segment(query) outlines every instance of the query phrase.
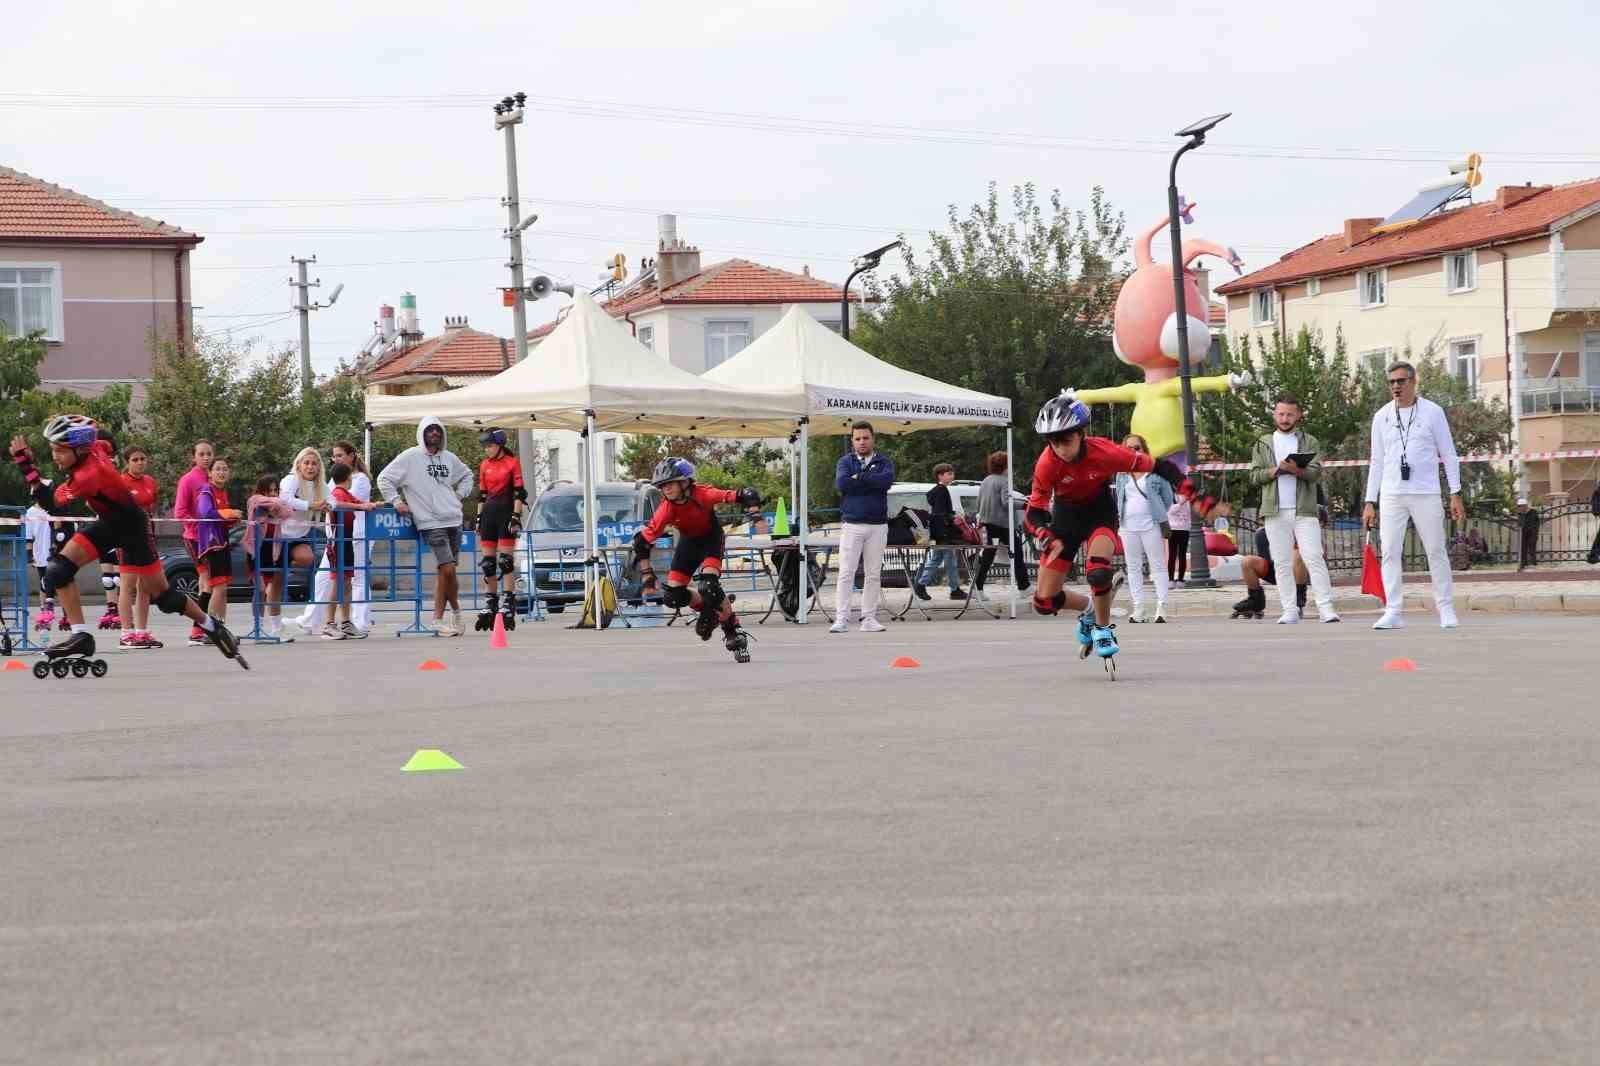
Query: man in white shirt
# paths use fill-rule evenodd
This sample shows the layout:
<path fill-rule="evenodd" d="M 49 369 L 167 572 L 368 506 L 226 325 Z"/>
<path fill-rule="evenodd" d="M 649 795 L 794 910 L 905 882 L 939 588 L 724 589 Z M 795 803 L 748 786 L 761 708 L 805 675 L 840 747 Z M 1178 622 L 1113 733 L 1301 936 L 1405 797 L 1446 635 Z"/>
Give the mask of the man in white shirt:
<path fill-rule="evenodd" d="M 1301 609 L 1296 601 L 1295 564 L 1296 543 L 1323 623 L 1335 623 L 1341 620 L 1333 606 L 1330 579 L 1322 547 L 1317 484 L 1322 474 L 1321 444 L 1300 426 L 1301 408 L 1297 398 L 1285 394 L 1277 399 L 1273 408 L 1274 430 L 1259 437 L 1253 449 L 1250 482 L 1261 487 L 1260 514 L 1267 537 L 1281 605 L 1279 624 L 1297 624 L 1301 619 Z"/>
<path fill-rule="evenodd" d="M 1374 415 L 1371 432 L 1371 455 L 1362 524 L 1369 529 L 1375 517 L 1379 519 L 1383 578 L 1387 607 L 1373 629 L 1403 629 L 1402 554 L 1407 525 L 1414 525 L 1425 549 L 1441 628 L 1454 629 L 1457 625 L 1439 482 L 1439 464 L 1443 462 L 1450 491 L 1451 517 L 1459 524 L 1466 520 L 1460 489 L 1460 464 L 1445 414 L 1441 406 L 1418 396 L 1416 370 L 1410 363 L 1396 362 L 1386 370 L 1393 400 Z"/>

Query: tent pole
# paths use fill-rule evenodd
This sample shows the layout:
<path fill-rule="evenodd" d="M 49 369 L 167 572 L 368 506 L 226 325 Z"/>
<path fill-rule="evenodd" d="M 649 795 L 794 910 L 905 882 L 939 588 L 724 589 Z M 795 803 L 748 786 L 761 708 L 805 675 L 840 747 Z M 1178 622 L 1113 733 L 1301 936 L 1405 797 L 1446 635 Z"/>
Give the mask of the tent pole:
<path fill-rule="evenodd" d="M 802 418 L 800 428 L 799 485 L 797 492 L 799 503 L 797 509 L 798 531 L 799 571 L 800 578 L 797 622 L 802 625 L 807 623 L 809 608 L 808 584 L 809 570 L 806 545 L 808 525 L 808 462 L 809 444 L 808 419 Z"/>
<path fill-rule="evenodd" d="M 594 458 L 596 435 L 594 415 L 592 411 L 585 411 L 586 421 L 584 456 L 584 485 L 585 591 L 587 596 L 592 593 L 595 629 L 598 634 L 601 630 L 601 612 L 597 557 L 597 528 L 595 518 L 597 491 L 594 482 Z"/>
<path fill-rule="evenodd" d="M 1014 484 L 1013 445 L 1013 428 L 1008 425 L 1006 431 L 1007 475 L 1007 485 L 1006 502 L 1008 535 L 1007 548 L 1007 557 L 1011 557 L 1016 545 L 1015 528 L 1015 509 L 1010 496 Z M 1010 617 L 1013 621 L 1017 617 L 1016 594 L 1016 587 L 1013 574 L 1007 574 L 1007 582 Z M 1013 567 L 1024 565 L 1022 559 L 1013 559 Z"/>

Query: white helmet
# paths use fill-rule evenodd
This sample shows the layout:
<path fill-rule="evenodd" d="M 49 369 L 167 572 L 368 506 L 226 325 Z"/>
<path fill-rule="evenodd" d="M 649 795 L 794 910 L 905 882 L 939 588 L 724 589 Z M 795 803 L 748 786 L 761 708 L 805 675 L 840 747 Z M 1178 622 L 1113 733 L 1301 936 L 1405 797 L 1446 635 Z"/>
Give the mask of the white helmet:
<path fill-rule="evenodd" d="M 1045 437 L 1085 426 L 1089 423 L 1090 415 L 1088 406 L 1076 399 L 1075 390 L 1063 389 L 1059 395 L 1049 400 L 1041 407 L 1035 422 L 1035 431 Z"/>
<path fill-rule="evenodd" d="M 59 444 L 74 448 L 90 447 L 97 439 L 98 431 L 93 418 L 79 414 L 64 414 L 55 416 L 48 420 L 44 427 L 43 433 L 47 441 L 53 444 Z"/>

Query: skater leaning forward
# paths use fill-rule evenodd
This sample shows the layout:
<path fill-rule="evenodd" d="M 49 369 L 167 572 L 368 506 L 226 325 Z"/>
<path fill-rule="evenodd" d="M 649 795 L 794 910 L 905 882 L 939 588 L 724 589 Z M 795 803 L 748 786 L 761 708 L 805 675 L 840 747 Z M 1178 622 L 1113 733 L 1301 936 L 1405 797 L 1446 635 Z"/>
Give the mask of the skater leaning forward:
<path fill-rule="evenodd" d="M 670 525 L 678 531 L 671 566 L 662 595 L 663 605 L 676 609 L 687 607 L 698 613 L 694 631 L 704 641 L 709 640 L 720 623 L 726 646 L 738 662 L 749 662 L 748 637 L 734 612 L 733 597 L 725 593 L 720 583 L 725 537 L 713 509 L 719 504 L 737 503 L 753 511 L 761 505 L 761 495 L 754 489 L 723 490 L 694 483 L 694 466 L 686 460 L 670 456 L 656 466 L 652 479 L 664 498 L 648 524 L 634 536 L 633 551 L 645 594 L 654 595 L 659 586 L 649 559 L 652 547 Z"/>
<path fill-rule="evenodd" d="M 10 456 L 29 487 L 31 496 L 46 509 L 81 499 L 96 515 L 95 521 L 75 535 L 48 564 L 42 582 L 46 595 L 58 595 L 73 630 L 67 638 L 46 650 L 46 658 L 57 663 L 58 676 L 65 676 L 68 661 L 79 676 L 91 669 L 99 676 L 107 670 L 102 660 L 86 661 L 95 651 L 95 640 L 84 621 L 83 606 L 75 585 L 75 575 L 81 567 L 121 549 L 124 575 L 137 581 L 162 613 L 183 614 L 202 629 L 223 654 L 248 668 L 227 628 L 168 585 L 159 562 L 149 520 L 123 477 L 112 462 L 110 443 L 98 439 L 95 423 L 84 415 L 57 415 L 43 427 L 53 460 L 64 474 L 52 488 L 44 485 L 25 437 L 17 434 L 10 442 Z M 41 676 L 42 662 L 34 670 Z"/>
<path fill-rule="evenodd" d="M 480 567 L 488 594 L 486 603 L 475 624 L 477 631 L 491 630 L 496 612 L 501 610 L 504 627 L 509 630 L 515 627 L 515 555 L 522 530 L 522 518 L 528 499 L 518 458 L 508 447 L 508 434 L 503 428 L 492 427 L 480 434 L 479 441 L 487 454 L 479 468 L 479 511 L 477 529 L 479 539 Z"/>
<path fill-rule="evenodd" d="M 1054 615 L 1066 607 L 1079 612 L 1077 634 L 1082 658 L 1092 651 L 1109 661 L 1119 650 L 1109 612 L 1118 581 L 1113 561 L 1118 548 L 1117 509 L 1109 486 L 1119 474 L 1154 473 L 1173 485 L 1182 499 L 1194 496 L 1194 486 L 1172 462 L 1123 447 L 1107 439 L 1087 436 L 1089 410 L 1069 389 L 1043 404 L 1034 426 L 1047 443 L 1035 466 L 1024 525 L 1040 552 L 1039 577 L 1032 603 L 1037 614 Z M 1080 545 L 1088 547 L 1085 576 L 1093 598 L 1062 588 Z"/>

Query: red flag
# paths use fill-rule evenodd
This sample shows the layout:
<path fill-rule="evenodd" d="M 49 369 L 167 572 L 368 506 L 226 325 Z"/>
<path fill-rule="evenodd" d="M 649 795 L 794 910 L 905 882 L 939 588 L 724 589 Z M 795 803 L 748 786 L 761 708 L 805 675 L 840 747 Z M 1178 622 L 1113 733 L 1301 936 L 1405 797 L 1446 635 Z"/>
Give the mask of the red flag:
<path fill-rule="evenodd" d="M 1364 548 L 1361 578 L 1361 593 L 1378 597 L 1380 603 L 1387 604 L 1379 560 L 1371 544 L 1370 534 L 1368 534 Z"/>

